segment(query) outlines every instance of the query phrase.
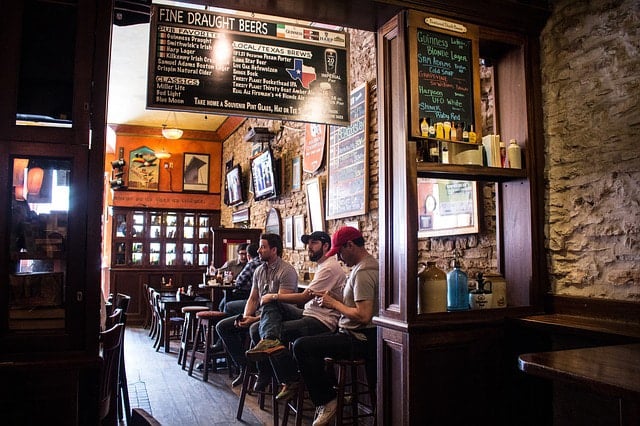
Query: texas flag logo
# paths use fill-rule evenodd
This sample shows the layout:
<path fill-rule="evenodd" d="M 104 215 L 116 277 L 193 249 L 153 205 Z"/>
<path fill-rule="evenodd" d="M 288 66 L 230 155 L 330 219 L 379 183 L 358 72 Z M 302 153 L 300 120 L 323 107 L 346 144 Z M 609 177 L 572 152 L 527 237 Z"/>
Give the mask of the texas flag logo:
<path fill-rule="evenodd" d="M 315 68 L 309 66 L 303 65 L 303 59 L 294 59 L 294 64 L 293 68 L 288 68 L 286 69 L 289 74 L 293 80 L 299 80 L 305 89 L 309 89 L 309 84 L 316 80 L 316 75 Z"/>

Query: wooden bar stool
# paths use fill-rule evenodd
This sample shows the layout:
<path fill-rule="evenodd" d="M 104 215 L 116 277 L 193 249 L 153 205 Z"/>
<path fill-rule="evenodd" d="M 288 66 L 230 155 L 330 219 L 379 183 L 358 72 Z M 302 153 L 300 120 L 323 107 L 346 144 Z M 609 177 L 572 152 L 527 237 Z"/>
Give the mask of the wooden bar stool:
<path fill-rule="evenodd" d="M 204 306 L 184 306 L 181 310 L 184 315 L 184 320 L 183 329 L 181 335 L 181 339 L 180 348 L 178 354 L 178 361 L 183 371 L 186 367 L 187 357 L 189 351 L 192 347 L 193 342 L 195 341 L 196 321 L 196 313 L 199 312 L 208 310 L 208 308 Z"/>
<path fill-rule="evenodd" d="M 196 358 L 201 359 L 203 363 L 203 380 L 208 382 L 209 361 L 214 361 L 220 353 L 212 353 L 211 349 L 214 343 L 216 334 L 215 329 L 216 324 L 222 319 L 228 317 L 224 312 L 207 310 L 196 313 L 197 321 L 198 326 L 195 333 L 195 338 L 193 344 L 191 358 L 188 372 L 188 376 L 192 376 Z M 227 358 L 227 368 L 229 368 L 229 362 Z M 202 352 L 199 352 L 200 347 L 202 347 Z M 223 354 L 225 358 L 229 357 Z M 202 340 L 204 335 L 204 343 Z M 215 370 L 215 361 L 214 368 Z"/>
<path fill-rule="evenodd" d="M 309 400 L 305 399 L 307 395 L 306 388 L 301 377 L 300 379 L 299 386 L 295 395 L 290 399 L 284 402 L 284 408 L 283 417 L 281 425 L 286 426 L 288 423 L 289 412 L 293 412 L 295 415 L 295 426 L 302 426 L 303 412 L 305 409 L 313 412 L 315 408 L 310 402 Z M 308 406 L 305 407 L 305 402 L 308 402 Z"/>
<path fill-rule="evenodd" d="M 333 368 L 337 369 L 337 383 L 335 387 L 337 395 L 336 425 L 351 424 L 355 426 L 359 424 L 359 419 L 369 417 L 373 417 L 373 423 L 375 426 L 376 418 L 375 411 L 376 403 L 375 390 L 369 385 L 365 367 L 366 362 L 363 358 L 351 360 L 335 360 L 332 358 L 325 358 L 325 362 L 328 368 Z M 350 415 L 344 415 L 345 404 L 351 407 Z M 368 395 L 369 399 L 368 404 L 360 399 L 360 395 Z M 361 380 L 358 375 L 359 370 L 364 378 Z M 361 414 L 360 407 L 363 409 Z"/>
<path fill-rule="evenodd" d="M 246 366 L 243 369 L 243 381 L 239 399 L 239 403 L 236 416 L 237 420 L 242 420 L 242 416 L 246 395 L 249 394 L 258 375 L 254 362 L 248 362 Z M 276 396 L 278 392 L 278 385 L 276 377 L 272 375 L 271 383 L 266 390 L 258 393 L 258 401 L 260 409 L 264 411 L 264 406 L 265 396 L 270 395 L 272 403 L 273 425 L 278 426 L 279 415 L 278 412 L 278 403 L 276 399 Z"/>

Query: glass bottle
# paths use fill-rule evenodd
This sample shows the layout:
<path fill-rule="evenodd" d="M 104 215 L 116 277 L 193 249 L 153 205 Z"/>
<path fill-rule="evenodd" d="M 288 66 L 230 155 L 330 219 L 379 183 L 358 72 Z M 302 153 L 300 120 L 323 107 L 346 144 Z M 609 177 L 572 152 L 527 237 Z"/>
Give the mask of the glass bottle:
<path fill-rule="evenodd" d="M 428 144 L 427 161 L 435 163 L 439 163 L 440 161 L 439 149 L 439 145 L 438 141 L 433 139 L 429 139 L 427 143 Z"/>
<path fill-rule="evenodd" d="M 422 118 L 420 125 L 421 136 L 426 138 L 427 136 L 428 138 L 429 127 L 429 123 L 427 118 Z"/>
<path fill-rule="evenodd" d="M 437 267 L 435 261 L 429 261 L 424 269 L 418 274 L 419 284 L 418 314 L 437 312 L 447 312 L 447 276 L 445 272 Z"/>
<path fill-rule="evenodd" d="M 460 269 L 460 261 L 456 258 L 453 262 L 453 269 L 447 273 L 447 311 L 454 311 L 469 310 L 469 300 L 468 277 L 464 271 Z"/>

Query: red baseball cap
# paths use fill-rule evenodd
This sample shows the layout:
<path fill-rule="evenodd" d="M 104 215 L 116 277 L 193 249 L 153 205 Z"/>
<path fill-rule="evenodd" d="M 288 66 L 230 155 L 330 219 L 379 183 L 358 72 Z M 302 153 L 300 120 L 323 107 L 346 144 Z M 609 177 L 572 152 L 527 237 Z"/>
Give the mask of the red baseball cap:
<path fill-rule="evenodd" d="M 335 255 L 345 243 L 363 237 L 362 233 L 357 229 L 349 226 L 345 226 L 338 229 L 332 236 L 331 249 L 327 252 L 326 257 L 329 257 Z"/>

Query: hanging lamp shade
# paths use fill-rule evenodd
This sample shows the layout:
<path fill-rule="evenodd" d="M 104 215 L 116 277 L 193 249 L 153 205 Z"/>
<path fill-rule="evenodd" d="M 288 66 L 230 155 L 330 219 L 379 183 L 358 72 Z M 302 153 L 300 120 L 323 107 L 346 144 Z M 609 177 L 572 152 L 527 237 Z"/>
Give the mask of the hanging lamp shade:
<path fill-rule="evenodd" d="M 183 136 L 183 132 L 181 129 L 175 128 L 168 128 L 163 126 L 162 133 L 163 137 L 167 139 L 174 140 L 179 139 Z"/>
<path fill-rule="evenodd" d="M 183 134 L 182 130 L 178 128 L 177 119 L 175 112 L 170 112 L 167 117 L 167 119 L 162 126 L 162 134 L 164 138 L 168 139 L 173 140 L 181 138 Z M 170 121 L 171 115 L 173 115 L 173 123 L 174 124 L 170 125 Z"/>
<path fill-rule="evenodd" d="M 27 192 L 31 195 L 35 195 L 39 194 L 41 189 L 44 175 L 44 170 L 40 167 L 33 167 L 28 169 L 27 180 Z"/>

